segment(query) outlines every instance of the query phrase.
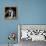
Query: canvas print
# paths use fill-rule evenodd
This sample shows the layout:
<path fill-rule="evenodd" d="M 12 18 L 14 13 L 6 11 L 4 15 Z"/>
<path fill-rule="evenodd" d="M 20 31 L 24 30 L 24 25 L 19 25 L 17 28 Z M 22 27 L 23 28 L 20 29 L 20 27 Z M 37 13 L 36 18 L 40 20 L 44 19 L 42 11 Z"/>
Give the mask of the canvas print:
<path fill-rule="evenodd" d="M 20 25 L 20 42 L 21 40 L 25 40 L 38 41 L 46 41 L 46 25 Z"/>
<path fill-rule="evenodd" d="M 8 46 L 11 46 L 18 43 L 18 37 L 16 32 L 10 32 L 8 35 L 7 40 L 8 38 Z"/>
<path fill-rule="evenodd" d="M 5 7 L 5 18 L 12 19 L 16 18 L 17 14 L 16 16 L 16 7 Z"/>

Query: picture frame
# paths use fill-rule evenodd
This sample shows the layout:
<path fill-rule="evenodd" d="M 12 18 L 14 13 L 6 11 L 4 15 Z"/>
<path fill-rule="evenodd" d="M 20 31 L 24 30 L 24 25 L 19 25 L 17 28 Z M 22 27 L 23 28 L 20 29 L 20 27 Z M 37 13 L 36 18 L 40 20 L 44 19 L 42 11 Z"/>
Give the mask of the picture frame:
<path fill-rule="evenodd" d="M 3 16 L 7 19 L 16 19 L 17 17 L 17 8 L 13 6 L 10 7 L 10 6 L 6 7 L 5 8 L 5 16 Z"/>

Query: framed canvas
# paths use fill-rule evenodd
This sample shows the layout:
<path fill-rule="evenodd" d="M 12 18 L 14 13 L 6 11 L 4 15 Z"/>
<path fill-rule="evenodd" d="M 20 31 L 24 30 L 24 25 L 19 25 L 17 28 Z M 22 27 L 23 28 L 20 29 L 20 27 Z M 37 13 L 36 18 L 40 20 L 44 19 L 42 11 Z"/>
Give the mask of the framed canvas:
<path fill-rule="evenodd" d="M 16 7 L 5 7 L 5 18 L 8 19 L 15 19 L 17 17 L 16 12 Z"/>
<path fill-rule="evenodd" d="M 27 25 L 25 24 L 21 25 L 22 24 L 18 25 L 18 30 L 19 28 L 18 33 L 20 33 L 19 38 L 21 42 L 21 40 L 25 40 L 38 41 L 46 41 L 46 25 Z"/>

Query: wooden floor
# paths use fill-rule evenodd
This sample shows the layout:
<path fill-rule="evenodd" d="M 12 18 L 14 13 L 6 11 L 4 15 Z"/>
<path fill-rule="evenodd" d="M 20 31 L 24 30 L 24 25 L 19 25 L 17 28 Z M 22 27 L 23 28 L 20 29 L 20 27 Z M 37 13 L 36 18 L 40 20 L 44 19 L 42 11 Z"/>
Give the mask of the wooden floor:
<path fill-rule="evenodd" d="M 46 42 L 44 41 L 36 41 L 32 42 L 31 40 L 26 41 L 22 40 L 21 39 L 20 46 L 46 46 Z"/>
<path fill-rule="evenodd" d="M 46 46 L 46 42 L 41 41 L 37 41 L 33 42 L 30 40 L 27 41 L 21 40 L 19 44 L 15 44 L 14 46 Z M 0 46 L 9 46 L 6 44 L 0 44 Z M 10 46 L 12 46 L 11 44 Z"/>

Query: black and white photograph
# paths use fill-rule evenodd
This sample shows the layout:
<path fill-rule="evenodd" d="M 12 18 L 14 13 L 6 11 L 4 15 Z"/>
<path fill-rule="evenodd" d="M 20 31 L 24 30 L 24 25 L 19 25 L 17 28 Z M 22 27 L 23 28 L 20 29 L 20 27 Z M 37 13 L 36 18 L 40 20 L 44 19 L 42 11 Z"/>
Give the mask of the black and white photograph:
<path fill-rule="evenodd" d="M 16 7 L 5 7 L 5 18 L 12 19 L 16 18 Z"/>

